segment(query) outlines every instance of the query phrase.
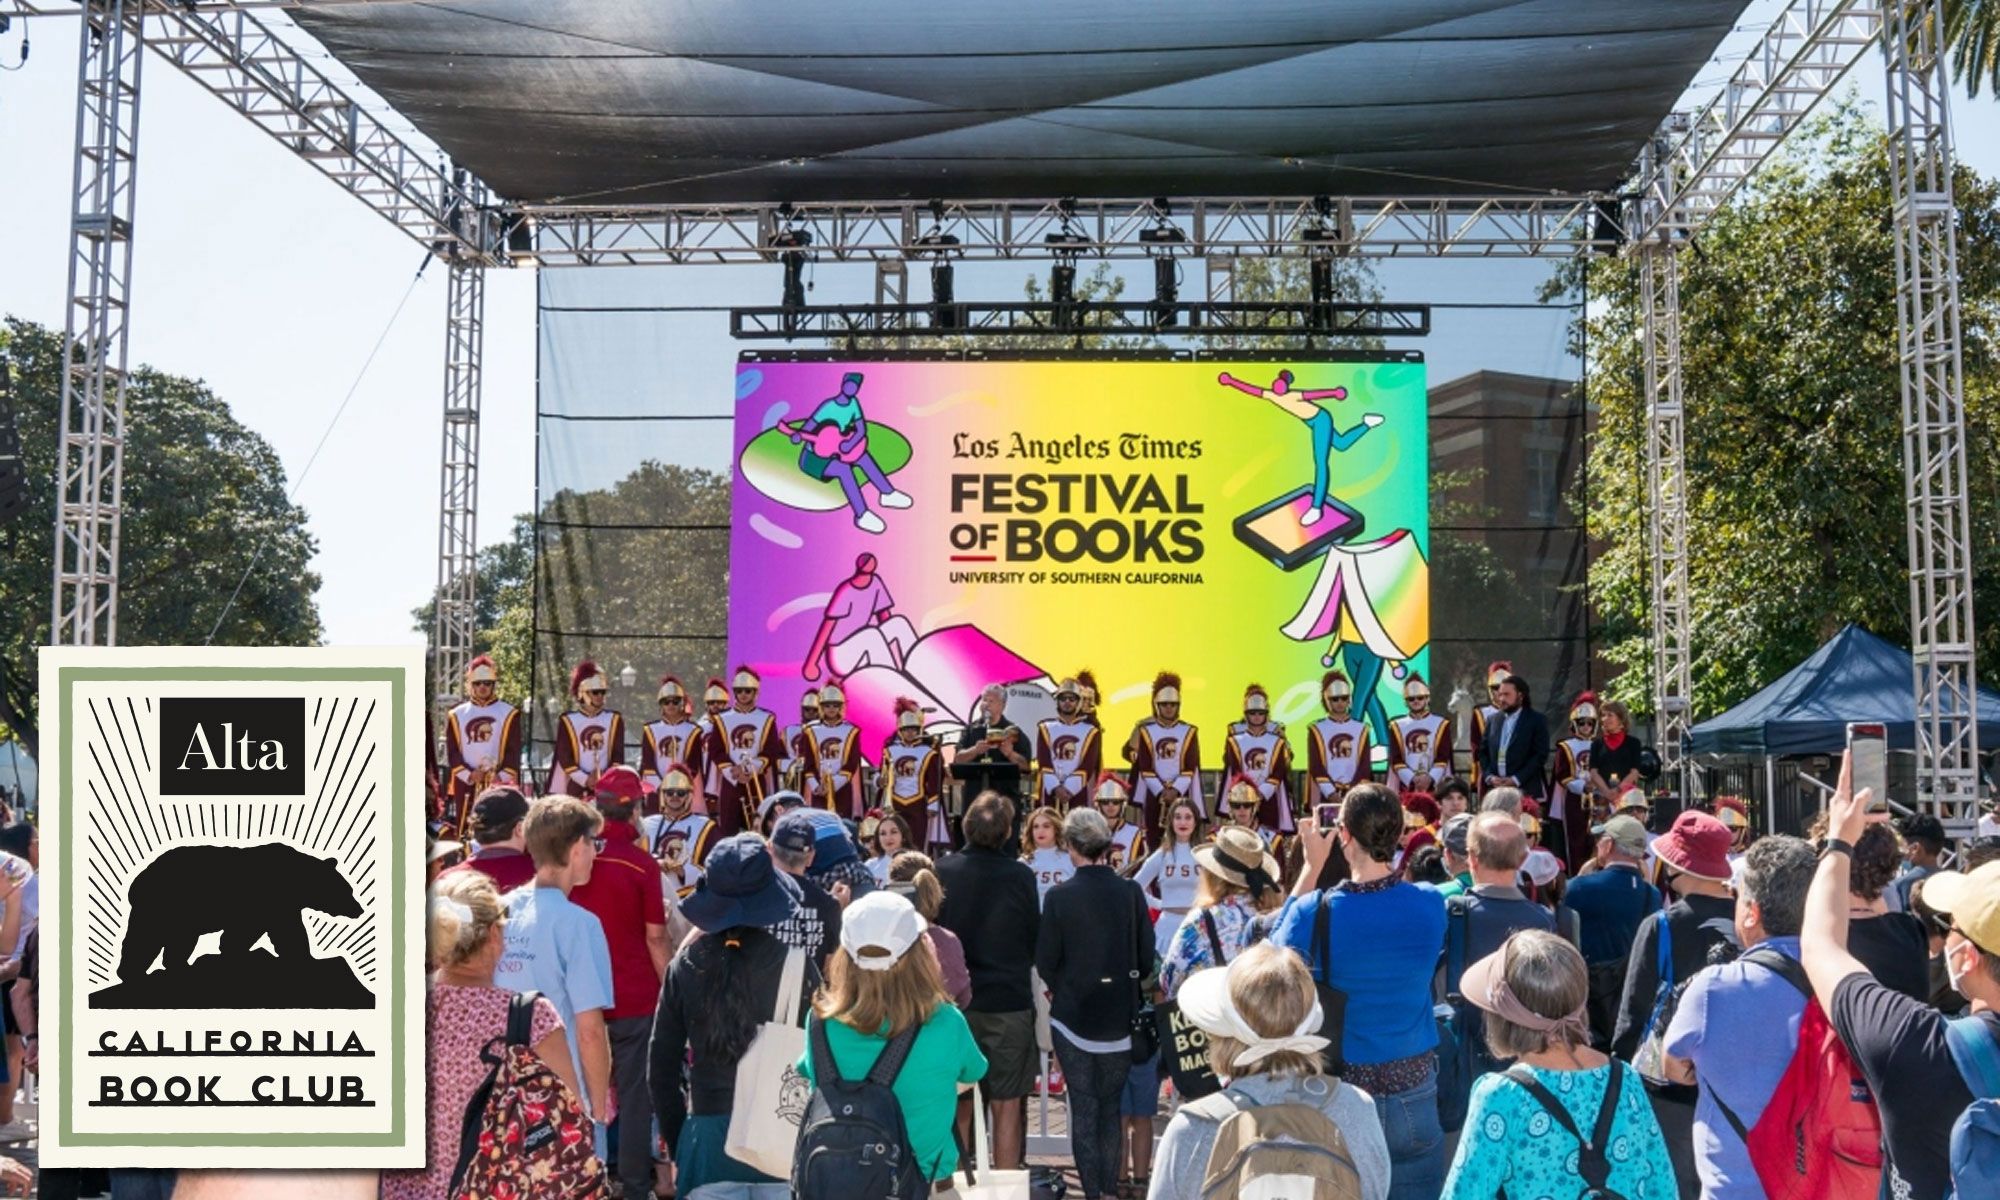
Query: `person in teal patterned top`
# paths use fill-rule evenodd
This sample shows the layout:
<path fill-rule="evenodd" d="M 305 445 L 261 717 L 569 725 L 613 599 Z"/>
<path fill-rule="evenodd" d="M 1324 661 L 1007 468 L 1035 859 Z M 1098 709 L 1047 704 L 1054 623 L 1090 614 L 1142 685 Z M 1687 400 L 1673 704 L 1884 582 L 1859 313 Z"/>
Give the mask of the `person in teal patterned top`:
<path fill-rule="evenodd" d="M 1665 1142 L 1639 1076 L 1627 1065 L 1590 1048 L 1586 1009 L 1588 973 L 1580 953 L 1564 938 L 1532 929 L 1515 933 L 1500 949 L 1466 969 L 1461 990 L 1464 998 L 1484 1011 L 1486 1041 L 1497 1058 L 1519 1060 L 1509 1072 L 1484 1074 L 1473 1087 L 1464 1128 L 1442 1192 L 1445 1200 L 1578 1200 L 1590 1193 L 1590 1183 L 1630 1200 L 1676 1200 L 1678 1187 Z M 1616 1091 L 1607 1133 L 1599 1139 L 1607 1091 Z M 1585 1155 L 1585 1140 L 1601 1145 L 1601 1155 Z"/>

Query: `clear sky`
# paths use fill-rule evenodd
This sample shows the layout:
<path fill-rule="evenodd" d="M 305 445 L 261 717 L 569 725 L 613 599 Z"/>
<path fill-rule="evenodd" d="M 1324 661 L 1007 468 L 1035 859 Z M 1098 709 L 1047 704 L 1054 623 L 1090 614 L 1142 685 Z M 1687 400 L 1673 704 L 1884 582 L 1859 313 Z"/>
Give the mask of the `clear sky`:
<path fill-rule="evenodd" d="M 415 243 L 156 58 L 144 72 L 131 339 L 131 360 L 207 381 L 281 455 L 294 481 L 425 256 Z M 353 644 L 417 641 L 408 612 L 427 598 L 436 572 L 444 268 L 432 263 L 299 493 L 319 542 L 320 603 L 330 642 Z M 68 207 L 75 115 L 76 22 L 36 19 L 0 38 L 0 62 L 12 66 L 29 24 L 35 47 L 25 70 L 0 74 L 0 217 L 11 241 L 0 270 L 0 310 L 61 328 L 68 250 Z M 533 501 L 535 359 L 534 275 L 528 271 L 491 271 L 488 288 L 480 518 L 481 540 L 494 541 Z M 1438 334 L 1422 345 L 1440 382 L 1479 365 L 1533 373 L 1565 374 L 1559 325 L 1545 314 L 1438 314 Z M 1389 300 L 1526 299 L 1546 266 L 1400 262 L 1381 274 Z M 775 303 L 777 267 L 680 268 L 671 275 L 669 299 L 695 304 Z M 689 315 L 672 371 L 689 388 L 727 386 L 736 347 L 721 314 Z M 1954 110 L 1961 157 L 1988 174 L 2000 172 L 2000 111 L 1990 96 L 1974 103 L 1958 95 Z M 1042 266 L 1023 263 L 960 270 L 961 299 L 1019 295 L 1020 279 Z M 1712 92 L 1759 29 L 1774 0 L 1759 0 L 1697 84 Z M 866 267 L 819 267 L 815 301 L 863 298 L 871 286 Z M 1872 53 L 1850 80 L 1871 101 L 1881 95 L 1881 69 Z M 920 271 L 912 270 L 912 293 L 925 294 Z"/>

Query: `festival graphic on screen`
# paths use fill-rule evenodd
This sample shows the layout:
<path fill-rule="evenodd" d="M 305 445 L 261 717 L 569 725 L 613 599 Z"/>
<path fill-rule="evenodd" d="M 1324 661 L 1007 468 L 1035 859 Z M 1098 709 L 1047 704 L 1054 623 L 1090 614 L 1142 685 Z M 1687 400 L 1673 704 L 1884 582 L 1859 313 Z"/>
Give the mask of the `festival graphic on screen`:
<path fill-rule="evenodd" d="M 729 654 L 762 674 L 765 706 L 789 713 L 806 687 L 840 682 L 870 759 L 892 728 L 895 699 L 916 698 L 933 733 L 954 732 L 988 683 L 1010 685 L 1010 712 L 1026 724 L 1057 681 L 1088 667 L 1099 681 L 1101 723 L 1120 732 L 1149 713 L 1149 684 L 1161 669 L 1181 674 L 1187 718 L 1217 727 L 1239 718 L 1245 685 L 1262 683 L 1281 722 L 1316 720 L 1321 673 L 1337 665 L 1355 683 L 1356 713 L 1384 727 L 1408 672 L 1426 672 L 1429 631 L 1426 380 L 1420 357 L 1400 352 L 1364 360 L 1032 359 L 744 360 L 737 369 Z"/>

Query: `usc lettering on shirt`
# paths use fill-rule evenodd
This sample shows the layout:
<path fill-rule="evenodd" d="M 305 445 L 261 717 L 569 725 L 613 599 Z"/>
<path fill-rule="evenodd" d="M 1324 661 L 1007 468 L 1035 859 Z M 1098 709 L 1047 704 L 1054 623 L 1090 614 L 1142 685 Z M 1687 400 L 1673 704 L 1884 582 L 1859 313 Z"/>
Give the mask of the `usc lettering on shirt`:
<path fill-rule="evenodd" d="M 1053 848 L 1037 848 L 1027 858 L 1027 863 L 1036 876 L 1039 896 L 1045 897 L 1050 889 L 1073 876 L 1074 866 L 1066 851 Z"/>

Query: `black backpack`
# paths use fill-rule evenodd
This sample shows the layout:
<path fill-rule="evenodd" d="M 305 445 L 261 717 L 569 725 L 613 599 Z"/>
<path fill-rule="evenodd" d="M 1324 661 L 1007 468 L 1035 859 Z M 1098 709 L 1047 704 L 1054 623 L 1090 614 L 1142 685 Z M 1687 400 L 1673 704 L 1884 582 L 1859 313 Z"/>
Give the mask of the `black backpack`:
<path fill-rule="evenodd" d="M 920 1029 L 913 1025 L 888 1042 L 863 1080 L 849 1081 L 841 1077 L 822 1021 L 815 1013 L 808 1021 L 809 1053 L 816 1083 L 801 1123 L 791 1181 L 795 1200 L 919 1200 L 932 1190 L 910 1143 L 903 1113 L 892 1089 Z"/>
<path fill-rule="evenodd" d="M 1612 1168 L 1607 1155 L 1610 1137 L 1622 1091 L 1624 1066 L 1614 1058 L 1610 1064 L 1610 1072 L 1591 1136 L 1586 1139 L 1561 1101 L 1543 1086 L 1528 1067 L 1517 1064 L 1505 1073 L 1509 1079 L 1524 1088 L 1549 1117 L 1580 1144 L 1577 1171 L 1584 1185 L 1583 1200 L 1627 1200 L 1621 1194 L 1610 1189 L 1609 1180 Z"/>

